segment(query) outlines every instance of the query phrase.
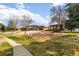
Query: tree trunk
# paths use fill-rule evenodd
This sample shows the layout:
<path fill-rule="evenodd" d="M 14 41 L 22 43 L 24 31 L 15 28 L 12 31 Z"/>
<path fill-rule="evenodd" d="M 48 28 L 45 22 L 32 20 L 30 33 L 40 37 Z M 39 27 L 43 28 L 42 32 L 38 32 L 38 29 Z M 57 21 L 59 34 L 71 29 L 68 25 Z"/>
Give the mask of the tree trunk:
<path fill-rule="evenodd" d="M 58 24 L 58 31 L 62 30 L 61 29 L 61 24 Z"/>
<path fill-rule="evenodd" d="M 26 35 L 27 28 L 25 29 L 25 33 Z"/>
<path fill-rule="evenodd" d="M 25 35 L 28 30 L 28 26 L 26 26 Z"/>
<path fill-rule="evenodd" d="M 71 33 L 73 31 L 71 28 Z"/>

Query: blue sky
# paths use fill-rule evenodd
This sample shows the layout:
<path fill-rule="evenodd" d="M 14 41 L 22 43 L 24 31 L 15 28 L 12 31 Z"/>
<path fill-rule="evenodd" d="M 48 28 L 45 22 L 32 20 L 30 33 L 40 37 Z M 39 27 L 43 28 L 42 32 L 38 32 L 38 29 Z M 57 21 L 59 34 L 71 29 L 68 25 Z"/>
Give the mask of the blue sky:
<path fill-rule="evenodd" d="M 49 10 L 50 12 L 49 7 L 52 5 L 50 4 L 45 4 L 47 3 L 43 4 L 45 3 L 39 3 L 41 4 L 35 3 L 37 4 L 24 4 L 27 5 L 31 8 L 28 9 L 35 13 L 37 13 L 44 17 L 49 15 Z"/>
<path fill-rule="evenodd" d="M 41 15 L 41 16 L 45 16 L 44 17 L 49 15 L 50 9 L 49 9 L 52 4 L 53 3 L 24 3 L 22 4 L 26 7 L 24 8 L 27 9 L 35 13 L 37 13 Z M 8 6 L 12 8 L 16 8 L 16 4 L 18 3 L 0 3 L 0 4 Z"/>
<path fill-rule="evenodd" d="M 17 10 L 21 9 L 22 12 L 27 12 L 28 14 L 32 15 L 34 22 L 33 24 L 37 24 L 37 25 L 44 25 L 47 26 L 50 20 L 49 16 L 50 16 L 50 7 L 53 5 L 52 3 L 0 3 L 0 8 L 2 8 L 5 12 L 2 11 L 1 14 L 0 14 L 1 16 L 0 16 L 0 19 L 2 17 L 2 13 L 5 14 L 5 17 L 3 16 L 3 19 L 8 19 L 8 18 L 6 18 L 6 17 L 8 13 L 8 12 L 11 13 L 10 11 L 12 11 L 13 13 L 16 13 Z M 7 23 L 7 21 L 6 20 L 0 21 L 4 23 Z M 6 9 L 6 8 L 9 9 L 10 8 L 10 10 L 8 10 L 8 12 L 5 10 L 4 9 Z M 54 5 L 58 5 L 58 4 L 54 4 Z M 6 12 L 6 13 L 5 13 Z"/>

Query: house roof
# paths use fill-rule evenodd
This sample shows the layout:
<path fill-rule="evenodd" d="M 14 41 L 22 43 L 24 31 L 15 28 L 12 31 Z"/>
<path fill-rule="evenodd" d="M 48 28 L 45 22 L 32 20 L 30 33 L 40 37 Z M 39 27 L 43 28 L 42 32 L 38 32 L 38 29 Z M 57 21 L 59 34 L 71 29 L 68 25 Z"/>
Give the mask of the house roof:
<path fill-rule="evenodd" d="M 50 25 L 57 25 L 59 24 L 55 21 L 49 24 Z"/>

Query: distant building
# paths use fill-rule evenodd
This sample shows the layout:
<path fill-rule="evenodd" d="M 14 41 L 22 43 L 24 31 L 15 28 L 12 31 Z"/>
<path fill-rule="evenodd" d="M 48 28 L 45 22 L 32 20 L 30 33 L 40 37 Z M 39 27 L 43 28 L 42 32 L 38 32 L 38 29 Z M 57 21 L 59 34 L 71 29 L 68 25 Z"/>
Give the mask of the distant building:
<path fill-rule="evenodd" d="M 55 21 L 53 21 L 53 22 L 49 24 L 49 30 L 54 30 L 55 31 L 59 30 L 63 30 L 63 24 L 61 22 L 60 24 Z"/>
<path fill-rule="evenodd" d="M 48 30 L 48 27 L 44 27 L 44 30 Z"/>
<path fill-rule="evenodd" d="M 28 30 L 45 30 L 43 29 L 47 27 L 44 26 L 38 25 L 30 25 L 28 28 Z M 23 27 L 19 28 L 22 30 L 26 30 L 27 29 Z"/>
<path fill-rule="evenodd" d="M 36 25 L 31 25 L 27 28 L 30 30 L 43 30 L 44 28 L 44 26 Z"/>

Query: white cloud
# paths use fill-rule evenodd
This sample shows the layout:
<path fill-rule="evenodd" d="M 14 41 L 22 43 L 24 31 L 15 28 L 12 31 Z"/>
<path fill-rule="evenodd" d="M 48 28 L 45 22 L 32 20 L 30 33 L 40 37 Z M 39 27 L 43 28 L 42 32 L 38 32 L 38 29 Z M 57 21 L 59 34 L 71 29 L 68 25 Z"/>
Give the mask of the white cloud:
<path fill-rule="evenodd" d="M 46 25 L 50 22 L 45 18 L 44 18 L 40 15 L 32 12 L 28 10 L 24 9 L 25 8 L 23 4 L 19 4 L 19 6 L 17 3 L 16 7 L 18 8 L 12 8 L 2 5 L 1 5 L 0 9 L 1 7 L 0 11 L 0 15 L 4 14 L 3 15 L 2 19 L 3 17 L 5 20 L 10 18 L 10 16 L 11 18 L 13 14 L 15 16 L 19 19 L 22 20 L 22 16 L 25 15 L 29 15 L 35 23 L 39 23 L 37 24 L 42 25 L 48 26 Z M 4 16 L 5 14 L 5 18 Z"/>
<path fill-rule="evenodd" d="M 54 4 L 53 2 L 49 8 L 49 10 L 54 6 L 56 6 L 61 5 L 59 6 L 66 4 L 62 2 L 54 2 Z"/>
<path fill-rule="evenodd" d="M 58 3 L 53 3 L 54 6 L 63 5 L 65 3 L 60 3 L 56 2 Z"/>
<path fill-rule="evenodd" d="M 16 8 L 25 8 L 24 4 L 22 3 L 18 3 L 17 5 L 16 3 Z"/>
<path fill-rule="evenodd" d="M 3 5 L 0 5 L 0 8 L 9 8 Z"/>
<path fill-rule="evenodd" d="M 19 9 L 19 11 L 23 12 L 20 14 L 25 14 L 30 16 L 35 23 L 36 21 L 39 25 L 45 25 L 45 27 L 48 23 L 48 20 L 47 20 L 38 14 L 33 13 L 28 10 L 23 9 Z M 38 22 L 39 22 L 40 23 L 38 23 Z"/>

